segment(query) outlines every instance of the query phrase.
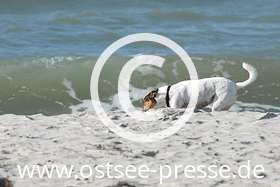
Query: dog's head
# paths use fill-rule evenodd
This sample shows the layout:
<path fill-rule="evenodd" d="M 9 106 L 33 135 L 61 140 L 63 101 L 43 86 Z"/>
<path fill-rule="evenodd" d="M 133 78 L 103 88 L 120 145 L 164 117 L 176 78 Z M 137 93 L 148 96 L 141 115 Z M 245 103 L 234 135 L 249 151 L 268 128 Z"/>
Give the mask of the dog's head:
<path fill-rule="evenodd" d="M 155 98 L 157 96 L 158 90 L 155 90 L 151 91 L 144 97 L 143 102 L 143 110 L 146 111 L 152 108 L 156 105 L 157 102 Z"/>

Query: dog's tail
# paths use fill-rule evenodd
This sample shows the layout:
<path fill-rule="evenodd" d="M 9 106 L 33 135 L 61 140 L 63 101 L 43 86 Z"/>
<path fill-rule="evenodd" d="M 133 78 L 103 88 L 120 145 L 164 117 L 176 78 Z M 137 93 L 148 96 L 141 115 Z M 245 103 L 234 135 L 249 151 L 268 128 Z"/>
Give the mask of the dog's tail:
<path fill-rule="evenodd" d="M 249 78 L 245 81 L 241 82 L 237 82 L 236 85 L 238 89 L 241 88 L 243 88 L 247 86 L 255 81 L 257 77 L 257 73 L 256 69 L 252 66 L 244 62 L 243 61 L 242 66 L 243 68 L 248 71 L 249 75 Z"/>

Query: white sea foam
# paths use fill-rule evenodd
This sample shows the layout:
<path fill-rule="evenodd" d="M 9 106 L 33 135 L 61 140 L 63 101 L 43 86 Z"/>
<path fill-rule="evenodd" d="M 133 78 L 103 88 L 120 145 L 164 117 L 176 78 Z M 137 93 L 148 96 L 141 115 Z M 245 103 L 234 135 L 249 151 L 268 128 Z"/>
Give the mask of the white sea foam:
<path fill-rule="evenodd" d="M 162 78 L 162 79 L 166 77 L 165 76 L 161 70 L 152 66 L 142 66 L 136 69 L 136 71 L 140 73 L 141 73 L 142 76 L 151 75 L 152 75 Z"/>
<path fill-rule="evenodd" d="M 65 78 L 62 82 L 62 84 L 66 87 L 68 95 L 74 99 L 81 102 L 81 98 L 80 100 L 76 95 L 76 93 L 73 87 L 72 86 L 72 82 L 66 79 Z"/>

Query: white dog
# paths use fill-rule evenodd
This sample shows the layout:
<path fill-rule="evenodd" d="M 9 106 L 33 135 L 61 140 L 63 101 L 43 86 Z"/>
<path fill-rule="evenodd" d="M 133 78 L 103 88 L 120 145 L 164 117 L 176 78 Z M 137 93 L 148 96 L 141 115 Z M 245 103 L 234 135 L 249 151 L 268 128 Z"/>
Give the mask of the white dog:
<path fill-rule="evenodd" d="M 177 83 L 173 85 L 164 86 L 150 92 L 144 97 L 143 105 L 144 111 L 148 110 L 155 107 L 163 107 L 180 108 L 187 107 L 189 102 L 192 89 L 191 88 L 191 81 L 195 81 L 199 86 L 199 90 L 198 101 L 196 107 L 198 109 L 205 107 L 213 103 L 212 107 L 212 111 L 218 111 L 227 110 L 233 105 L 236 100 L 237 94 L 237 90 L 246 86 L 250 84 L 255 81 L 257 77 L 257 73 L 256 69 L 247 63 L 243 63 L 242 66 L 249 74 L 248 80 L 241 82 L 236 83 L 230 80 L 223 77 L 218 77 L 208 78 L 197 80 L 192 80 L 184 81 Z"/>

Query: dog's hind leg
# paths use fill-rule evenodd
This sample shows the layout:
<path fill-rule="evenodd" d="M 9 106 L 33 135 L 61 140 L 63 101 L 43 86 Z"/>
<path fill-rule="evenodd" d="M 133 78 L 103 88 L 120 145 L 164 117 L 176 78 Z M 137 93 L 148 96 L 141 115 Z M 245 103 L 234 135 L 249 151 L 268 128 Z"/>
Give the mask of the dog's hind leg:
<path fill-rule="evenodd" d="M 237 92 L 236 88 L 233 82 L 229 82 L 226 87 L 221 87 L 221 89 L 217 89 L 216 92 L 216 97 L 212 107 L 212 112 L 216 111 L 220 111 L 227 110 L 234 104 L 236 100 Z"/>
<path fill-rule="evenodd" d="M 236 99 L 234 99 L 236 98 L 229 95 L 224 95 L 222 96 L 218 96 L 218 98 L 213 104 L 212 108 L 212 112 L 216 111 L 220 111 L 227 110 L 233 105 Z"/>

